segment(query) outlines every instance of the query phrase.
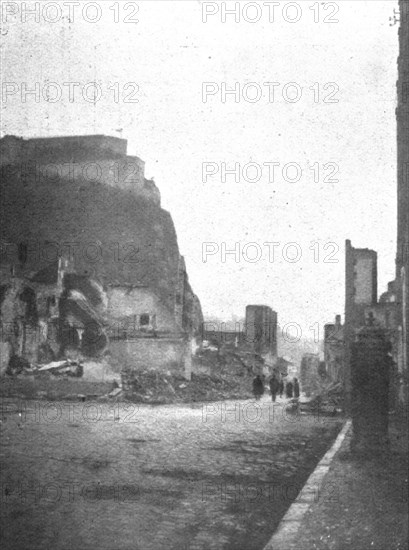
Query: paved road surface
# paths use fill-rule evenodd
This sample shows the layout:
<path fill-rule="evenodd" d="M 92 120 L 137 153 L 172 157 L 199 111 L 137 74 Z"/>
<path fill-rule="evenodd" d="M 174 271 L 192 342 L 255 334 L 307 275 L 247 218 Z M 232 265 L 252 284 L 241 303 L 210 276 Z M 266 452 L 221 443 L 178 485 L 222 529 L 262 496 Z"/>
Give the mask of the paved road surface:
<path fill-rule="evenodd" d="M 314 467 L 333 441 L 342 423 L 337 419 L 291 415 L 281 401 L 274 406 L 265 396 L 261 402 L 245 401 L 207 404 L 158 406 L 92 403 L 47 403 L 43 401 L 20 402 L 4 399 L 1 429 L 2 500 L 1 515 L 2 547 L 10 549 L 97 550 L 261 550 Z"/>

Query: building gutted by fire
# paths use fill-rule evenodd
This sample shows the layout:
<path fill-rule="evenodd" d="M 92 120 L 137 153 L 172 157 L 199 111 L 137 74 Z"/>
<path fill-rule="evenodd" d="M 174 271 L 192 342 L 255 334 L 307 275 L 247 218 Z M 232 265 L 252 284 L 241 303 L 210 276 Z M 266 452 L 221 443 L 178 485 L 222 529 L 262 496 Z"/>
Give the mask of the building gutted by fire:
<path fill-rule="evenodd" d="M 161 208 L 160 192 L 153 181 L 145 178 L 143 160 L 127 154 L 127 141 L 119 138 L 95 135 L 31 139 L 6 136 L 0 140 L 2 184 L 0 235 L 1 243 L 0 271 L 2 276 L 1 295 L 1 372 L 5 371 L 11 356 L 20 356 L 33 363 L 55 359 L 74 351 L 88 357 L 104 356 L 114 365 L 134 368 L 157 367 L 189 373 L 189 356 L 202 324 L 201 306 L 189 283 L 184 260 L 179 251 L 175 229 L 170 214 Z"/>

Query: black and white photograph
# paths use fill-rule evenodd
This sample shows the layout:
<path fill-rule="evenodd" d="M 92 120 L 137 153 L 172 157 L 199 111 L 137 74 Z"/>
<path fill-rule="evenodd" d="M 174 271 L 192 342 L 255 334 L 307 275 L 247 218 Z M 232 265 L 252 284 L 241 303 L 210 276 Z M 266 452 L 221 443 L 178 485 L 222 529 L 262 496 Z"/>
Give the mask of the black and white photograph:
<path fill-rule="evenodd" d="M 266 1 L 228 0 L 0 0 L 0 547 L 5 550 L 409 550 L 409 390 L 409 0 Z"/>

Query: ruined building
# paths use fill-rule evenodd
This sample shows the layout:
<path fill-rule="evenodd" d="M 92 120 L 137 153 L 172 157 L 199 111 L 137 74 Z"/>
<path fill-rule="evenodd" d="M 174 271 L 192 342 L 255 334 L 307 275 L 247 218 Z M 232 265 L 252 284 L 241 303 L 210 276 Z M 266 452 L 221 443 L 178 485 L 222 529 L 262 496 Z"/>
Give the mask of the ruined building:
<path fill-rule="evenodd" d="M 302 357 L 300 365 L 300 383 L 302 390 L 307 396 L 311 396 L 315 392 L 319 391 L 320 364 L 319 355 L 312 353 L 305 353 Z"/>
<path fill-rule="evenodd" d="M 368 310 L 377 306 L 377 253 L 372 250 L 352 247 L 351 242 L 347 239 L 345 251 L 345 316 L 344 335 L 345 367 L 343 380 L 344 384 L 346 409 L 349 409 L 351 402 L 351 372 L 350 368 L 351 356 L 351 347 L 358 329 L 365 325 L 368 314 Z"/>
<path fill-rule="evenodd" d="M 360 249 L 352 247 L 351 242 L 347 239 L 345 253 L 345 331 L 346 353 L 348 356 L 349 343 L 353 338 L 354 330 L 365 324 L 365 311 L 368 306 L 374 306 L 377 302 L 377 252 L 367 249 Z"/>
<path fill-rule="evenodd" d="M 336 314 L 335 323 L 329 323 L 324 325 L 324 359 L 326 371 L 329 378 L 335 382 L 343 382 L 344 376 L 345 345 L 344 338 L 344 327 L 341 322 L 341 316 Z"/>
<path fill-rule="evenodd" d="M 408 357 L 409 335 L 409 310 L 408 306 L 409 286 L 409 107 L 408 83 L 409 79 L 409 1 L 400 0 L 399 55 L 398 61 L 397 104 L 396 114 L 397 122 L 397 200 L 398 204 L 397 231 L 396 274 L 395 280 L 389 283 L 387 291 L 377 301 L 376 276 L 376 252 L 352 248 L 350 241 L 346 242 L 346 287 L 345 310 L 345 382 L 346 398 L 350 397 L 350 389 L 351 370 L 350 361 L 351 343 L 358 330 L 369 320 L 371 325 L 381 328 L 390 345 L 391 350 L 390 389 L 390 408 L 405 408 L 408 404 Z"/>
<path fill-rule="evenodd" d="M 269 367 L 274 366 L 277 359 L 277 313 L 268 306 L 262 305 L 247 305 L 246 310 L 245 323 L 246 341 L 251 342 L 255 353 L 261 356 Z"/>
<path fill-rule="evenodd" d="M 279 369 L 277 354 L 277 313 L 268 306 L 262 305 L 246 305 L 244 322 L 225 323 L 225 322 L 208 321 L 204 323 L 202 332 L 204 340 L 216 347 L 224 353 L 234 354 L 247 367 L 249 372 L 267 375 L 271 374 L 273 368 Z"/>
<path fill-rule="evenodd" d="M 154 182 L 145 178 L 143 160 L 127 154 L 127 140 L 97 135 L 31 139 L 7 136 L 0 140 L 1 174 L 0 268 L 2 277 L 1 296 L 1 354 L 3 372 L 9 356 L 19 355 L 33 362 L 55 358 L 74 349 L 83 355 L 104 356 L 114 364 L 132 367 L 184 368 L 194 339 L 199 336 L 202 319 L 200 303 L 189 285 L 184 259 L 179 252 L 175 230 L 170 214 L 161 208 L 159 191 Z"/>

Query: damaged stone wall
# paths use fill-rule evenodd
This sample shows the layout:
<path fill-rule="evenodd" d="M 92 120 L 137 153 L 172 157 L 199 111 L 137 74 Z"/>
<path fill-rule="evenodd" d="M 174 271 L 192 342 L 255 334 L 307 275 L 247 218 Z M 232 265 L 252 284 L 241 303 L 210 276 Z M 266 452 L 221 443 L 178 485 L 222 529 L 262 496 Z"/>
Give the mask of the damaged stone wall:
<path fill-rule="evenodd" d="M 246 330 L 246 340 L 253 343 L 255 352 L 263 355 L 268 355 L 273 357 L 277 357 L 277 313 L 267 306 L 259 305 L 247 305 L 246 310 L 245 324 Z"/>
<path fill-rule="evenodd" d="M 110 342 L 108 360 L 112 367 L 120 366 L 124 369 L 139 370 L 145 371 L 153 368 L 157 368 L 161 370 L 169 371 L 173 374 L 185 374 L 186 362 L 191 354 L 191 352 L 188 342 L 182 338 L 136 338 L 124 341 L 120 340 Z"/>
<path fill-rule="evenodd" d="M 148 287 L 122 286 L 115 287 L 110 285 L 107 290 L 108 305 L 107 312 L 110 322 L 110 332 L 115 336 L 115 330 L 127 329 L 130 331 L 141 330 L 150 327 L 159 333 L 162 332 L 182 331 L 182 327 L 181 323 L 175 324 L 174 314 L 161 302 L 159 298 L 152 293 Z M 148 316 L 149 322 L 145 325 L 141 325 L 141 316 Z"/>

